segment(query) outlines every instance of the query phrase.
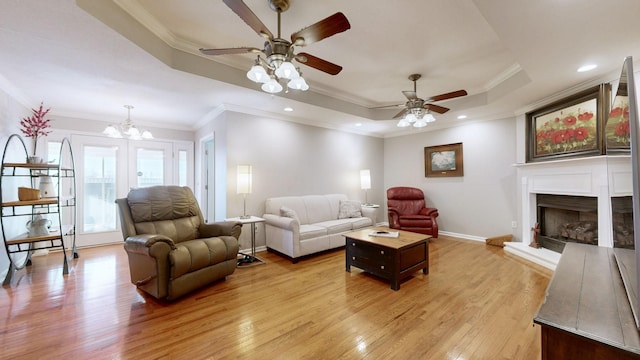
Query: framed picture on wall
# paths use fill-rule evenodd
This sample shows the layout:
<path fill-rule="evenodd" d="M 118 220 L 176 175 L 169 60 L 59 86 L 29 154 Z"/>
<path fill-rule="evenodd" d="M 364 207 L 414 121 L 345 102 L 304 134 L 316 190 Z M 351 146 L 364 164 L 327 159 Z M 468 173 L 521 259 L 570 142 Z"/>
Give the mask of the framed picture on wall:
<path fill-rule="evenodd" d="M 603 128 L 604 111 L 608 106 L 607 98 L 609 86 L 602 84 L 559 101 L 534 111 L 527 114 L 527 162 L 550 160 L 567 157 L 594 155 L 600 155 L 604 153 Z"/>
<path fill-rule="evenodd" d="M 425 177 L 459 177 L 463 176 L 463 150 L 462 143 L 454 143 L 445 145 L 433 146 L 424 148 L 425 164 Z"/>
<path fill-rule="evenodd" d="M 607 117 L 604 131 L 606 150 L 607 154 L 622 153 L 630 153 L 630 121 L 629 102 L 627 84 L 621 82 L 619 85 L 609 112 Z"/>

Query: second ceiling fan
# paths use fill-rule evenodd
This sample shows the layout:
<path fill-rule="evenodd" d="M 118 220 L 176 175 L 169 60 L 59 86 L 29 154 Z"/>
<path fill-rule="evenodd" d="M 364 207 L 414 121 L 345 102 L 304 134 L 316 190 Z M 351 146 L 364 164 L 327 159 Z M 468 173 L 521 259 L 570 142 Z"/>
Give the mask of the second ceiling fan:
<path fill-rule="evenodd" d="M 413 82 L 413 91 L 402 91 L 408 101 L 406 103 L 387 106 L 383 107 L 395 107 L 403 105 L 406 107 L 395 115 L 392 119 L 402 119 L 397 126 L 408 126 L 412 124 L 421 124 L 423 127 L 427 123 L 435 120 L 429 112 L 444 114 L 451 109 L 432 103 L 435 102 L 468 95 L 465 90 L 460 90 L 433 96 L 424 99 L 417 97 L 417 88 L 416 81 L 421 78 L 421 74 L 412 74 L 407 78 Z"/>
<path fill-rule="evenodd" d="M 303 64 L 332 75 L 336 75 L 342 70 L 341 66 L 335 64 L 304 52 L 295 54 L 294 46 L 305 46 L 350 29 L 350 24 L 343 12 L 338 12 L 290 35 L 290 41 L 285 39 L 281 38 L 281 13 L 289 9 L 289 0 L 268 0 L 270 8 L 277 13 L 277 36 L 273 35 L 269 30 L 242 0 L 222 0 L 226 5 L 259 35 L 266 39 L 263 49 L 252 47 L 245 47 L 210 49 L 201 48 L 200 53 L 207 55 L 219 55 L 249 53 L 257 53 L 258 57 L 254 66 L 247 75 L 253 81 L 264 83 L 262 89 L 268 92 L 278 92 L 283 88 L 277 91 L 273 88 L 265 89 L 265 85 L 269 83 L 275 86 L 279 79 L 283 78 L 291 80 L 288 85 L 296 89 L 305 90 L 309 88 L 303 80 L 304 85 L 293 80 L 301 78 L 298 71 L 290 62 L 294 59 Z M 260 54 L 264 54 L 266 59 L 260 58 Z"/>

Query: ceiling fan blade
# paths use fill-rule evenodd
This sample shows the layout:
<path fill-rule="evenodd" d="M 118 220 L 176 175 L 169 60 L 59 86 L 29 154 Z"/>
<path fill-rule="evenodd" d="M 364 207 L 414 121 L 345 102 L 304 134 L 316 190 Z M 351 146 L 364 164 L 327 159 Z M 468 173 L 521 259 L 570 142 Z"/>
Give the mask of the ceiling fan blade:
<path fill-rule="evenodd" d="M 427 104 L 423 106 L 425 107 L 424 108 L 430 111 L 432 111 L 441 114 L 445 113 L 451 109 L 448 108 L 433 104 Z"/>
<path fill-rule="evenodd" d="M 455 91 L 447 93 L 434 96 L 427 99 L 424 100 L 426 101 L 439 101 L 453 98 L 457 97 L 466 96 L 467 92 L 464 90 L 457 90 L 459 91 Z"/>
<path fill-rule="evenodd" d="M 406 108 L 404 109 L 394 116 L 392 119 L 396 119 L 401 118 L 408 112 L 408 109 Z"/>
<path fill-rule="evenodd" d="M 415 91 L 402 91 L 402 92 L 408 100 L 414 100 L 418 99 L 417 95 Z"/>
<path fill-rule="evenodd" d="M 223 2 L 259 35 L 269 39 L 273 41 L 273 34 L 266 27 L 261 21 L 250 9 L 242 0 L 223 0 Z"/>
<path fill-rule="evenodd" d="M 403 103 L 401 104 L 396 104 L 380 106 L 374 107 L 369 108 L 371 109 L 386 109 L 396 107 L 404 106 L 405 104 Z"/>
<path fill-rule="evenodd" d="M 295 56 L 296 60 L 306 65 L 327 73 L 333 75 L 337 75 L 342 69 L 342 67 L 327 61 L 314 56 L 307 53 L 300 53 Z"/>
<path fill-rule="evenodd" d="M 338 12 L 291 35 L 291 42 L 298 46 L 304 46 L 321 40 L 347 30 L 350 29 L 350 24 L 346 17 L 343 13 Z"/>
<path fill-rule="evenodd" d="M 231 48 L 209 49 L 202 49 L 204 48 L 199 49 L 202 54 L 209 55 L 219 55 L 236 54 L 240 54 L 250 52 L 256 53 L 257 52 L 262 52 L 262 50 L 256 48 L 250 47 L 240 47 L 236 48 Z"/>

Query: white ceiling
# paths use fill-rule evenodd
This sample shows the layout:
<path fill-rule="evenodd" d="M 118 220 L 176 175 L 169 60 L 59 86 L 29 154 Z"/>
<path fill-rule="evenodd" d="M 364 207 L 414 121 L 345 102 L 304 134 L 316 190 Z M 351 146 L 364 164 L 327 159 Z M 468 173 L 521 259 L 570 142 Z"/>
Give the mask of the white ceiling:
<path fill-rule="evenodd" d="M 460 89 L 468 90 L 467 97 L 437 103 L 452 109 L 428 128 L 440 128 L 466 122 L 501 118 L 528 110 L 550 96 L 582 84 L 613 79 L 620 70 L 625 55 L 640 59 L 640 0 L 400 0 L 396 1 L 360 0 L 291 1 L 291 8 L 282 15 L 282 37 L 288 39 L 290 34 L 339 11 L 348 17 L 352 29 L 295 51 L 304 51 L 344 67 L 341 73 L 334 76 L 300 65 L 311 90 L 274 96 L 264 93 L 244 75 L 255 59 L 252 55 L 201 56 L 197 48 L 262 47 L 263 40 L 220 0 L 3 0 L 0 5 L 0 86 L 31 108 L 41 101 L 52 108 L 52 118 L 58 115 L 118 122 L 126 117 L 125 104 L 135 105 L 131 119 L 142 125 L 192 129 L 222 109 L 267 115 L 315 125 L 379 136 L 389 136 L 411 133 L 417 129 L 398 129 L 391 117 L 401 109 L 382 110 L 371 108 L 405 102 L 401 90 L 413 90 L 408 75 L 419 72 L 423 77 L 417 83 L 418 96 L 423 98 Z M 277 35 L 276 13 L 269 8 L 267 0 L 244 1 L 271 31 Z M 597 63 L 598 69 L 584 74 L 575 70 L 584 63 Z M 295 112 L 285 113 L 283 107 L 292 106 Z M 466 120 L 455 119 L 460 113 L 469 116 Z"/>

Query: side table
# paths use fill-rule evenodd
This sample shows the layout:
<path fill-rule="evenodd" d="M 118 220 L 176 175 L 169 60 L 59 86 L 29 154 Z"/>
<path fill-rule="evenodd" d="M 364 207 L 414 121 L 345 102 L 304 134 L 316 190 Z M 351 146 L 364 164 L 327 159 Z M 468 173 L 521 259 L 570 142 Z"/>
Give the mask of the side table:
<path fill-rule="evenodd" d="M 247 254 L 241 253 L 242 257 L 238 259 L 238 266 L 248 266 L 254 263 L 258 263 L 256 265 L 265 263 L 264 261 L 255 256 L 255 250 L 256 246 L 255 241 L 255 229 L 256 223 L 264 222 L 265 219 L 255 216 L 251 216 L 247 218 L 240 217 L 226 218 L 225 221 L 237 221 L 243 224 L 241 225 L 250 224 L 251 226 L 251 255 Z"/>
<path fill-rule="evenodd" d="M 377 226 L 378 216 L 378 210 L 381 206 L 377 204 L 362 204 L 361 207 L 361 211 L 362 209 L 363 216 L 372 218 L 373 222 L 373 226 Z"/>

